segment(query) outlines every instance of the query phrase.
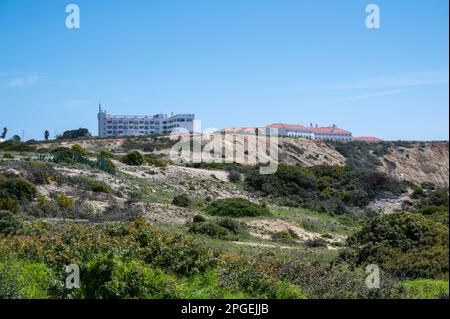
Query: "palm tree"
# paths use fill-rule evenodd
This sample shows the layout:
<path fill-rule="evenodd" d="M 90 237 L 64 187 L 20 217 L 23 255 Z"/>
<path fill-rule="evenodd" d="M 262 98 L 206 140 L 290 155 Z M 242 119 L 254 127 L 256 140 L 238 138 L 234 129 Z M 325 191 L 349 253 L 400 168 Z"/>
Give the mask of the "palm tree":
<path fill-rule="evenodd" d="M 5 127 L 3 128 L 3 132 L 0 137 L 3 139 L 5 139 L 8 131 L 8 129 L 9 128 Z"/>

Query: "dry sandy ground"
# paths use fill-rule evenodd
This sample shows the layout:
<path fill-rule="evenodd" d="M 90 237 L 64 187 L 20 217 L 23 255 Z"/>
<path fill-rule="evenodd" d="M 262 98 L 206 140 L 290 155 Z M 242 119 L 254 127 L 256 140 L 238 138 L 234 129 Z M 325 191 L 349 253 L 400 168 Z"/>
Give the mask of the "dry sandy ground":
<path fill-rule="evenodd" d="M 314 239 L 321 238 L 321 234 L 313 232 L 307 231 L 294 223 L 286 222 L 288 221 L 269 219 L 257 219 L 255 220 L 250 220 L 245 223 L 251 235 L 255 237 L 261 238 L 267 240 L 271 240 L 273 233 L 276 233 L 290 230 L 294 232 L 298 237 L 300 242 Z M 323 239 L 330 243 L 337 242 L 341 242 L 347 239 L 343 236 L 336 235 L 330 239 Z"/>
<path fill-rule="evenodd" d="M 415 201 L 411 198 L 412 190 L 409 190 L 409 192 L 401 197 L 393 197 L 393 196 L 381 199 L 375 200 L 369 203 L 367 207 L 375 211 L 380 214 L 387 214 L 392 213 L 399 212 L 403 211 L 403 203 L 407 201 Z"/>
<path fill-rule="evenodd" d="M 178 207 L 173 205 L 166 204 L 152 203 L 153 204 L 148 204 L 143 207 L 145 212 L 144 217 L 147 221 L 152 222 L 161 222 L 171 224 L 175 224 L 179 225 L 184 224 L 187 222 L 191 222 L 196 213 L 185 208 Z"/>
<path fill-rule="evenodd" d="M 180 181 L 189 179 L 212 180 L 218 180 L 226 182 L 228 181 L 228 172 L 219 170 L 211 170 L 191 168 L 172 165 L 169 165 L 163 169 L 158 167 L 148 166 L 129 166 L 118 161 L 114 161 L 114 163 L 118 168 L 120 170 L 136 177 L 137 177 L 155 180 L 163 180 Z"/>

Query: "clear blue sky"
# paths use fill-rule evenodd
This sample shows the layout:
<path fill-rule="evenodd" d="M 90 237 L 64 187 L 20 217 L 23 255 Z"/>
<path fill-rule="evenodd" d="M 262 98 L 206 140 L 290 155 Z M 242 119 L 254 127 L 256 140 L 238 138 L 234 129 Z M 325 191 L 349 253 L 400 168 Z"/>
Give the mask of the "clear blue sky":
<path fill-rule="evenodd" d="M 447 0 L 392 0 L 386 1 L 338 0 L 166 0 L 162 1 L 76 0 L 71 1 L 49 0 L 0 0 L 0 127 L 7 126 L 11 135 L 25 133 L 25 139 L 42 138 L 45 128 L 52 133 L 85 126 L 97 135 L 96 117 L 98 101 L 111 113 L 148 114 L 178 112 L 195 113 L 203 122 L 203 127 L 262 126 L 273 122 L 335 124 L 359 135 L 372 135 L 387 139 L 448 139 L 449 122 L 448 51 L 449 8 Z M 65 6 L 71 2 L 78 4 L 81 10 L 81 29 L 68 31 L 65 26 Z M 365 6 L 373 2 L 379 4 L 381 11 L 381 30 L 368 30 L 365 25 Z"/>

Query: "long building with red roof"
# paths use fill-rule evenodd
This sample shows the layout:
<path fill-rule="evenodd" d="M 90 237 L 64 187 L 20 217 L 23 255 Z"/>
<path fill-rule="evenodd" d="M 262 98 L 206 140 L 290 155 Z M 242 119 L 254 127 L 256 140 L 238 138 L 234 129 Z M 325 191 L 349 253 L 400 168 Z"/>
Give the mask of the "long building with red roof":
<path fill-rule="evenodd" d="M 311 139 L 328 140 L 352 140 L 352 132 L 339 128 L 335 124 L 328 127 L 320 127 L 317 125 L 313 126 L 312 124 L 308 127 L 301 125 L 296 125 L 280 123 L 276 123 L 266 126 L 267 129 L 278 129 L 278 136 L 303 137 Z"/>
<path fill-rule="evenodd" d="M 274 123 L 262 128 L 226 128 L 222 130 L 222 133 L 227 133 L 248 135 L 259 134 L 265 131 L 265 134 L 271 134 L 270 130 L 276 129 L 278 136 L 293 137 L 300 137 L 315 140 L 334 140 L 349 141 L 353 140 L 357 141 L 376 142 L 382 141 L 380 138 L 366 136 L 356 137 L 352 137 L 352 132 L 338 127 L 334 125 L 323 127 L 317 125 L 312 125 L 306 126 L 298 124 Z"/>

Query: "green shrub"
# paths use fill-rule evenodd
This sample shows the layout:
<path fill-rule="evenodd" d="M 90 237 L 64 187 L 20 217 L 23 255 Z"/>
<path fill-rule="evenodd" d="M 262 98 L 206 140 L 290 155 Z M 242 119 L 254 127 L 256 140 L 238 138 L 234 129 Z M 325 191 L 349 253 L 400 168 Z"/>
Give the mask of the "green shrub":
<path fill-rule="evenodd" d="M 449 281 L 434 280 L 424 279 L 419 279 L 421 280 L 406 281 L 401 284 L 402 288 L 404 288 L 404 292 L 402 297 L 412 299 L 449 299 Z"/>
<path fill-rule="evenodd" d="M 48 292 L 51 285 L 51 280 L 49 270 L 44 263 L 35 263 L 12 259 L 0 258 L 0 299 L 40 299 L 49 298 Z"/>
<path fill-rule="evenodd" d="M 299 238 L 299 237 L 293 230 L 289 229 L 288 230 L 277 232 L 272 234 L 272 240 L 279 242 L 288 244 L 292 244 L 296 242 Z"/>
<path fill-rule="evenodd" d="M 237 170 L 233 169 L 229 171 L 229 173 L 228 178 L 230 182 L 237 183 L 241 182 L 241 173 Z"/>
<path fill-rule="evenodd" d="M 175 274 L 183 276 L 192 276 L 204 272 L 217 266 L 219 253 L 211 250 L 204 243 L 189 237 L 181 236 L 160 236 L 155 238 L 155 234 L 150 233 L 148 243 L 145 247 L 145 258 L 146 262 L 155 266 L 166 269 Z"/>
<path fill-rule="evenodd" d="M 58 163 L 63 163 L 71 165 L 76 163 L 81 164 L 88 165 L 92 166 L 93 164 L 85 155 L 76 150 L 63 147 L 59 147 L 51 152 L 53 156 L 53 162 Z"/>
<path fill-rule="evenodd" d="M 449 225 L 449 207 L 447 206 L 423 206 L 418 212 L 431 220 L 435 222 L 440 223 L 448 227 Z"/>
<path fill-rule="evenodd" d="M 87 155 L 87 150 L 83 148 L 83 147 L 78 144 L 74 144 L 71 148 L 73 151 L 83 155 Z"/>
<path fill-rule="evenodd" d="M 95 192 L 107 193 L 111 193 L 112 190 L 110 186 L 103 182 L 94 180 L 90 182 L 90 186 L 92 191 Z"/>
<path fill-rule="evenodd" d="M 389 277 L 383 276 L 380 282 L 380 289 L 369 289 L 365 284 L 367 276 L 363 268 L 354 267 L 345 263 L 332 263 L 331 265 L 306 261 L 304 257 L 286 261 L 279 268 L 277 272 L 277 277 L 296 285 L 307 294 L 308 298 L 317 299 L 360 299 L 379 298 L 383 299 L 394 298 L 399 298 L 399 294 L 396 282 Z"/>
<path fill-rule="evenodd" d="M 4 159 L 14 159 L 14 156 L 10 153 L 4 153 L 3 156 Z"/>
<path fill-rule="evenodd" d="M 244 227 L 237 221 L 231 218 L 222 218 L 218 220 L 217 221 L 216 223 L 220 226 L 230 231 L 235 234 L 241 233 L 244 231 Z"/>
<path fill-rule="evenodd" d="M 114 153 L 110 151 L 104 150 L 102 150 L 99 155 L 99 157 L 112 158 L 114 158 Z"/>
<path fill-rule="evenodd" d="M 128 261 L 110 254 L 103 256 L 98 256 L 87 264 L 83 273 L 82 284 L 84 297 L 90 299 L 95 298 L 99 299 L 122 298 L 128 299 L 135 298 L 145 298 L 149 299 L 160 298 L 176 298 L 176 293 L 174 288 L 175 282 L 173 277 L 158 269 L 152 268 L 139 261 L 135 260 Z"/>
<path fill-rule="evenodd" d="M 112 192 L 112 188 L 107 184 L 105 182 L 99 181 L 98 181 L 90 177 L 84 176 L 74 176 L 76 177 L 71 177 L 66 181 L 70 184 L 78 186 L 86 190 L 96 192 L 108 193 Z"/>
<path fill-rule="evenodd" d="M 283 281 L 279 281 L 276 286 L 275 297 L 277 299 L 308 299 L 306 293 L 302 291 L 298 285 L 295 285 L 291 283 Z"/>
<path fill-rule="evenodd" d="M 7 197 L 5 198 L 0 198 L 0 211 L 3 210 L 9 211 L 15 214 L 16 214 L 20 211 L 21 207 L 19 203 L 16 199 Z"/>
<path fill-rule="evenodd" d="M 20 201 L 32 201 L 36 197 L 37 193 L 37 188 L 32 183 L 25 179 L 21 178 L 11 178 L 4 181 L 0 183 L 0 196 L 11 197 L 16 199 Z"/>
<path fill-rule="evenodd" d="M 209 221 L 204 221 L 206 222 L 199 222 L 190 224 L 189 229 L 190 233 L 206 235 L 212 238 L 222 239 L 225 240 L 229 240 L 231 237 L 231 233 L 225 228 L 213 222 Z"/>
<path fill-rule="evenodd" d="M 73 207 L 75 202 L 74 199 L 63 194 L 58 194 L 56 197 L 56 199 L 58 203 L 62 208 L 66 208 L 69 209 Z"/>
<path fill-rule="evenodd" d="M 17 233 L 21 230 L 23 229 L 23 224 L 22 220 L 11 212 L 9 211 L 0 210 L 0 235 L 13 235 Z"/>
<path fill-rule="evenodd" d="M 25 143 L 18 142 L 18 141 L 9 140 L 2 143 L 0 143 L 0 151 L 11 152 L 31 152 L 35 151 L 35 147 L 32 146 Z"/>
<path fill-rule="evenodd" d="M 265 216 L 270 214 L 269 210 L 265 207 L 251 202 L 245 199 L 241 198 L 229 198 L 227 199 L 223 199 L 217 200 L 211 203 L 207 208 L 207 212 L 212 215 L 223 216 L 238 217 L 253 216 L 251 217 L 260 216 Z"/>
<path fill-rule="evenodd" d="M 248 298 L 248 295 L 242 292 L 234 290 L 231 290 L 227 287 L 225 287 L 221 284 L 219 276 L 216 270 L 212 270 L 183 280 L 177 285 L 177 289 L 180 299 L 207 299 L 211 298 L 216 299 L 237 299 L 237 298 L 241 299 Z"/>
<path fill-rule="evenodd" d="M 96 164 L 97 168 L 108 173 L 113 175 L 116 174 L 117 170 L 116 167 L 109 157 L 104 155 L 101 155 L 97 157 L 97 162 Z"/>
<path fill-rule="evenodd" d="M 136 151 L 133 151 L 129 153 L 122 158 L 122 162 L 128 165 L 133 166 L 141 166 L 143 165 L 145 161 L 143 156 L 140 152 Z"/>
<path fill-rule="evenodd" d="M 84 128 L 78 128 L 80 129 L 70 130 L 64 131 L 62 135 L 58 136 L 57 139 L 64 139 L 68 140 L 80 138 L 89 137 L 91 136 L 88 129 Z"/>
<path fill-rule="evenodd" d="M 310 239 L 305 241 L 304 245 L 310 248 L 317 248 L 321 247 L 323 248 L 327 247 L 327 241 L 322 238 L 316 238 L 314 239 Z"/>
<path fill-rule="evenodd" d="M 204 216 L 200 215 L 195 215 L 193 218 L 193 222 L 195 223 L 199 223 L 207 221 L 206 220 L 206 218 Z"/>
<path fill-rule="evenodd" d="M 261 196 L 267 196 L 276 200 L 282 205 L 293 207 L 301 206 L 308 209 L 340 215 L 349 213 L 349 207 L 364 208 L 381 193 L 387 192 L 398 195 L 406 189 L 404 185 L 382 172 L 338 166 L 328 166 L 324 165 L 311 167 L 307 167 L 280 164 L 276 173 L 268 175 L 259 174 L 258 168 L 246 170 L 245 186 L 247 190 L 251 191 Z"/>
<path fill-rule="evenodd" d="M 159 167 L 164 168 L 168 166 L 169 162 L 160 158 L 153 154 L 147 154 L 149 155 L 145 155 L 145 162 L 150 165 L 157 167 Z"/>
<path fill-rule="evenodd" d="M 22 164 L 25 170 L 30 174 L 28 177 L 30 181 L 36 184 L 40 185 L 49 183 L 53 180 L 58 179 L 59 175 L 55 170 L 50 164 L 46 164 L 38 161 L 33 161 L 29 163 L 24 163 Z"/>
<path fill-rule="evenodd" d="M 373 218 L 366 222 L 360 231 L 348 238 L 347 243 L 350 250 L 343 253 L 341 257 L 359 265 L 364 265 L 372 263 L 377 264 L 385 271 L 400 278 L 438 278 L 442 276 L 448 276 L 449 266 L 449 237 L 447 228 L 430 220 L 419 214 L 397 213 Z"/>
<path fill-rule="evenodd" d="M 192 202 L 189 196 L 185 194 L 183 194 L 175 196 L 172 202 L 172 204 L 180 207 L 189 207 L 192 203 Z"/>

